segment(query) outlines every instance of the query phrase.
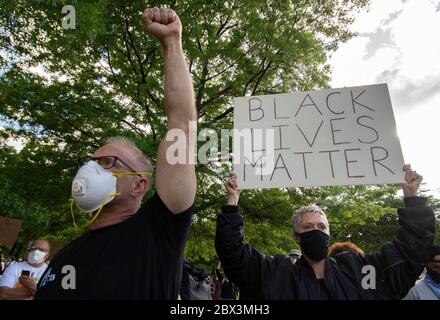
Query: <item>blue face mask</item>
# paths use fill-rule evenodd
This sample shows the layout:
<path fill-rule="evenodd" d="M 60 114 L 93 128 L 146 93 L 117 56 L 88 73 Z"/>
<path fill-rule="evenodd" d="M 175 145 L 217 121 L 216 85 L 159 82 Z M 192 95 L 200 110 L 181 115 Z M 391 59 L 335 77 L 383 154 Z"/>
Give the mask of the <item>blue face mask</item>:
<path fill-rule="evenodd" d="M 440 273 L 439 273 L 432 269 L 428 267 L 426 267 L 426 270 L 429 275 L 434 282 L 439 285 L 440 285 Z"/>

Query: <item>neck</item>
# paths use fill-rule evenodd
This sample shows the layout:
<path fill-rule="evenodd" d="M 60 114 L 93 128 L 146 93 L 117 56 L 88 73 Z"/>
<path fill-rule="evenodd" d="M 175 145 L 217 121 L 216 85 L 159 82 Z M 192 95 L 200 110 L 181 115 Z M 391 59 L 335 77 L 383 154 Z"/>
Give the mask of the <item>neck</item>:
<path fill-rule="evenodd" d="M 313 270 L 317 279 L 324 279 L 325 272 L 325 259 L 318 261 L 311 260 L 311 259 L 304 255 L 304 257 L 307 262 Z"/>
<path fill-rule="evenodd" d="M 105 206 L 98 217 L 89 227 L 91 230 L 98 229 L 117 224 L 123 222 L 137 212 L 140 206 L 140 202 L 136 201 L 132 201 L 131 203 L 124 202 L 116 203 L 112 203 L 110 206 L 108 205 Z"/>

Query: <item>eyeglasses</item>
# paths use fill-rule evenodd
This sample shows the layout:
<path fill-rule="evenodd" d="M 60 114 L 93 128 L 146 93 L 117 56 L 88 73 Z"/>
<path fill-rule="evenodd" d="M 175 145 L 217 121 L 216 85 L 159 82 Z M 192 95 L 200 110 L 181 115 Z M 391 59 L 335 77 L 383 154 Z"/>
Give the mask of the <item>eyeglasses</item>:
<path fill-rule="evenodd" d="M 135 170 L 117 156 L 103 156 L 101 157 L 85 157 L 80 160 L 79 165 L 80 167 L 90 161 L 94 161 L 98 163 L 99 165 L 105 169 L 110 169 L 114 167 L 117 162 L 118 161 L 128 168 L 132 172 L 138 172 Z M 136 174 L 140 177 L 142 176 L 138 174 Z"/>

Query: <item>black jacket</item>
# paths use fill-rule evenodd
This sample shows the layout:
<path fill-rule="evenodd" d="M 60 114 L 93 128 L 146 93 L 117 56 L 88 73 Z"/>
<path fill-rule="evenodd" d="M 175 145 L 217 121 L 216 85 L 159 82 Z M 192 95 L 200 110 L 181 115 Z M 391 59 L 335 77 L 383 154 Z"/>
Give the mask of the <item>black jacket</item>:
<path fill-rule="evenodd" d="M 337 255 L 335 259 L 331 258 L 326 259 L 325 274 L 325 284 L 331 299 L 400 299 L 404 297 L 417 280 L 423 269 L 426 255 L 428 248 L 433 242 L 435 227 L 434 213 L 430 207 L 426 206 L 426 199 L 418 197 L 405 198 L 405 208 L 398 209 L 400 227 L 397 231 L 396 238 L 391 242 L 383 246 L 381 250 L 369 255 L 361 255 L 349 252 Z M 296 299 L 310 299 L 317 300 L 321 299 L 320 284 L 316 279 L 312 269 L 305 260 L 301 259 L 293 265 L 287 256 L 278 255 L 272 260 L 267 259 L 263 254 L 244 243 L 244 230 L 242 217 L 238 213 L 238 206 L 223 206 L 222 214 L 218 216 L 215 244 L 217 252 L 225 271 L 226 276 L 234 283 L 248 296 L 254 299 L 269 300 Z M 371 290 L 374 284 L 371 278 L 375 271 L 375 288 Z M 364 289 L 366 283 L 370 289 Z"/>

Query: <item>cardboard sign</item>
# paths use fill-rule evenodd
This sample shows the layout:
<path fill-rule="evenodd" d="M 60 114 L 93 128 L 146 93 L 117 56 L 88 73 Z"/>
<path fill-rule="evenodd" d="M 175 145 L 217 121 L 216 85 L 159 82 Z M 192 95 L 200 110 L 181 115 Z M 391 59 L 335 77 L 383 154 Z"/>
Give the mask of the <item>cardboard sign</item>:
<path fill-rule="evenodd" d="M 22 220 L 14 219 L 0 216 L 0 244 L 5 246 L 12 247 L 16 240 L 17 236 L 21 229 L 22 224 Z"/>
<path fill-rule="evenodd" d="M 400 145 L 397 135 L 395 122 L 387 85 L 379 84 L 365 86 L 261 96 L 234 98 L 234 170 L 238 176 L 238 183 L 240 189 L 287 187 L 401 183 L 405 179 L 402 170 L 404 162 Z"/>
<path fill-rule="evenodd" d="M 49 260 L 53 259 L 54 256 L 64 247 L 69 243 L 68 241 L 58 240 L 51 240 L 50 242 L 49 240 L 50 246 L 50 251 Z"/>

